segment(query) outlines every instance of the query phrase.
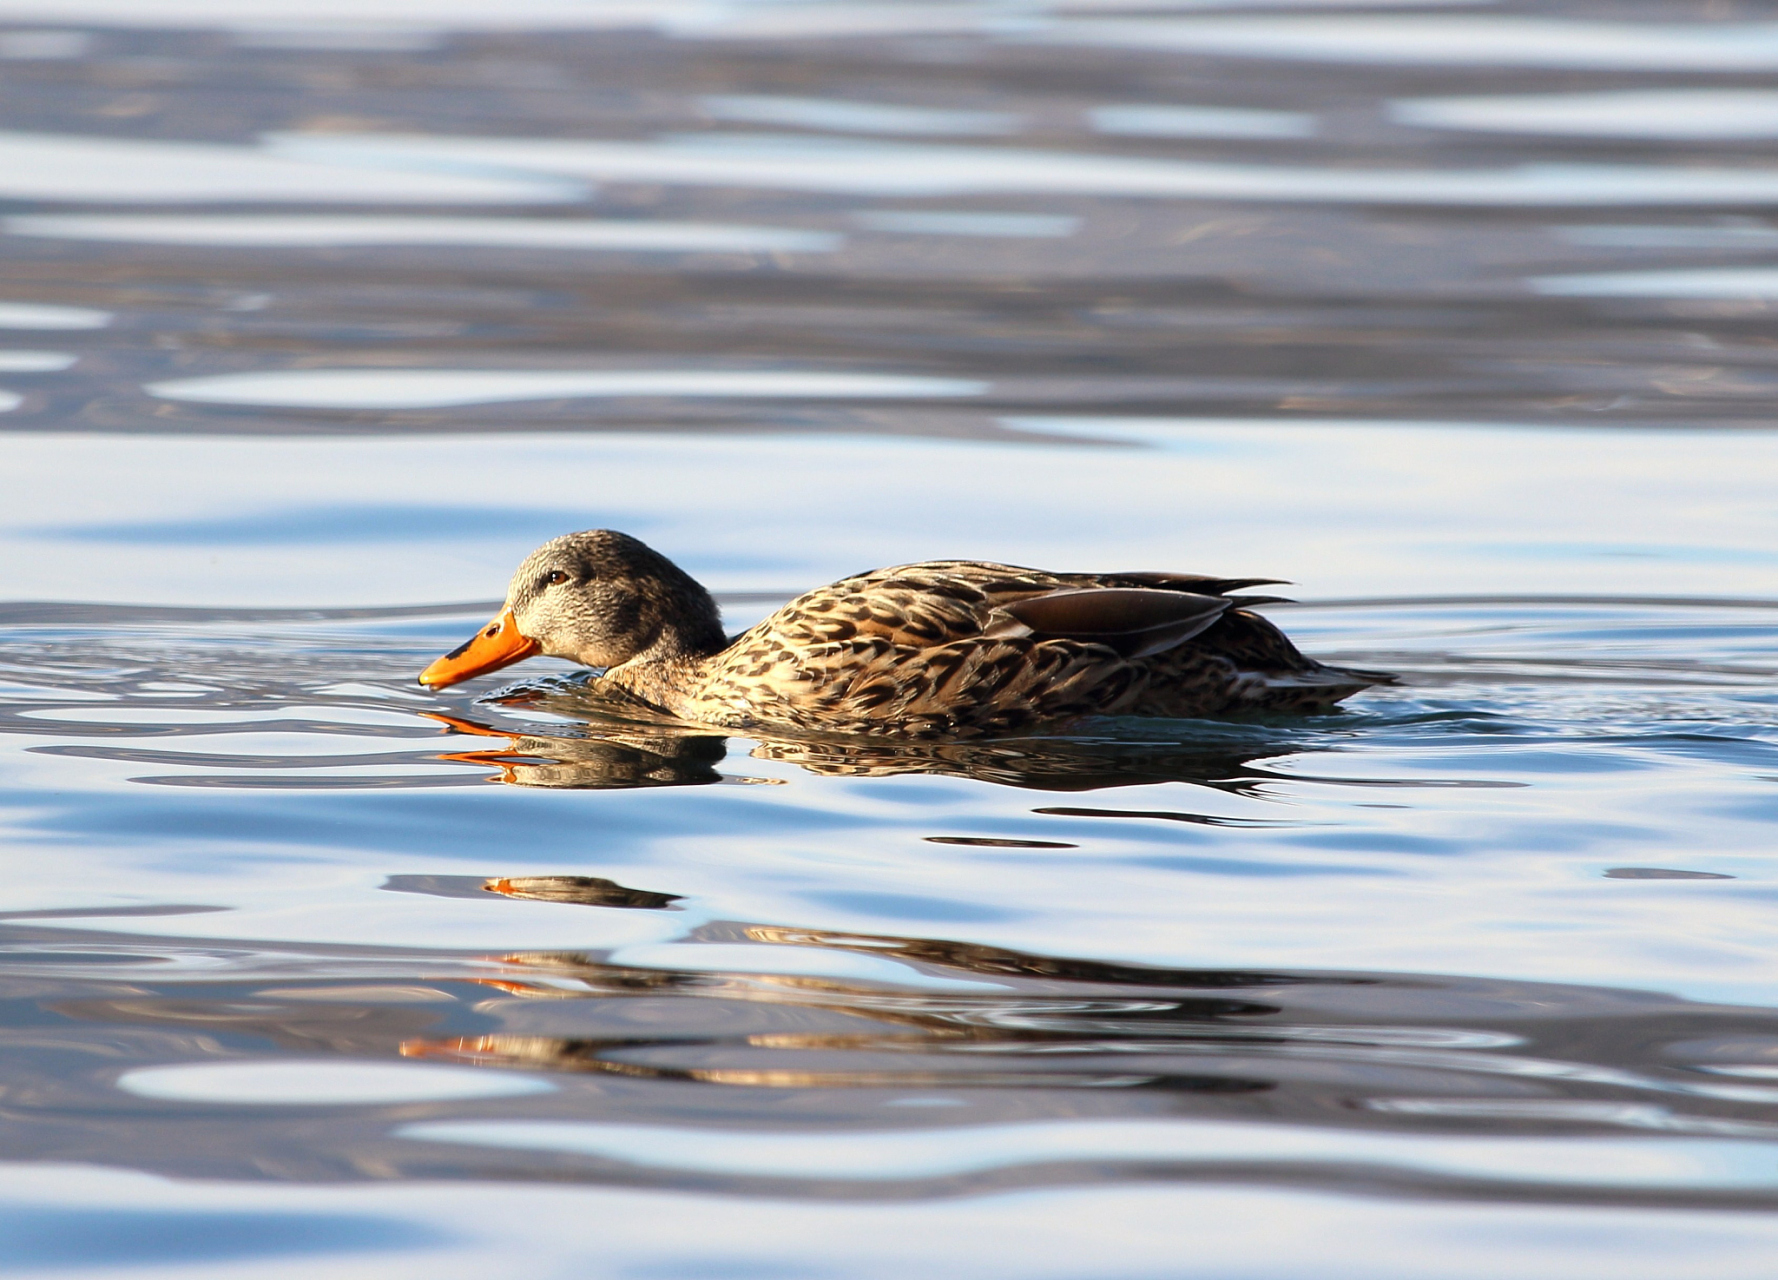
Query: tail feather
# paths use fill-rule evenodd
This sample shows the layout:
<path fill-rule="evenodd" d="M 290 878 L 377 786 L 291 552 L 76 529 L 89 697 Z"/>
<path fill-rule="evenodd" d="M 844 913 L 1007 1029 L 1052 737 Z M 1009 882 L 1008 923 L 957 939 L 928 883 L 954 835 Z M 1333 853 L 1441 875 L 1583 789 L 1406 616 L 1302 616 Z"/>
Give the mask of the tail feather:
<path fill-rule="evenodd" d="M 1255 578 L 1221 578 L 1216 576 L 1159 572 L 1130 572 L 1099 575 L 1108 583 L 1181 591 L 1205 595 L 1220 596 L 1257 586 L 1288 585 L 1286 580 Z"/>
<path fill-rule="evenodd" d="M 1346 699 L 1369 688 L 1396 683 L 1398 678 L 1391 673 L 1316 664 L 1311 668 L 1297 671 L 1264 673 L 1255 684 L 1249 684 L 1241 700 L 1244 705 L 1255 710 L 1280 711 L 1308 711 L 1325 710 Z"/>

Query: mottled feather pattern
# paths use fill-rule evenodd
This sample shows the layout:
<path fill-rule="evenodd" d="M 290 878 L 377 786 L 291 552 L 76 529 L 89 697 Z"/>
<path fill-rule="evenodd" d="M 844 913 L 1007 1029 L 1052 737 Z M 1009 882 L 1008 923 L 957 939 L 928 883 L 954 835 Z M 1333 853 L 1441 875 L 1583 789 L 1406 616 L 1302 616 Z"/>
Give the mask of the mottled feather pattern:
<path fill-rule="evenodd" d="M 739 728 L 762 725 L 921 737 L 1004 733 L 1094 715 L 1204 716 L 1244 710 L 1317 710 L 1389 677 L 1328 667 L 1304 657 L 1277 629 L 1224 594 L 1264 582 L 1164 574 L 1060 574 L 985 562 L 943 561 L 878 569 L 806 593 L 708 657 L 691 659 L 672 670 L 613 668 L 606 678 L 684 719 Z M 1055 593 L 1119 589 L 1140 603 L 1145 594 L 1186 592 L 1196 601 L 1190 612 L 1216 618 L 1192 638 L 1141 658 L 1123 657 L 1109 632 L 1105 640 L 1026 633 L 1005 607 Z"/>

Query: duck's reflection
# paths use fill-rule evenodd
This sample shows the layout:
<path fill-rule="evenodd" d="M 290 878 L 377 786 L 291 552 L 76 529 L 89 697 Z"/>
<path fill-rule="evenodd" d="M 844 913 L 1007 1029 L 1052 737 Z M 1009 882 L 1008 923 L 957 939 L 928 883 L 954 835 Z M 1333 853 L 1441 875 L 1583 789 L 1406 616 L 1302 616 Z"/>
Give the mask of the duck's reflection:
<path fill-rule="evenodd" d="M 756 779 L 725 778 L 715 767 L 727 754 L 726 738 L 708 733 L 664 730 L 643 733 L 633 723 L 589 721 L 583 731 L 570 734 L 517 733 L 460 717 L 424 712 L 457 733 L 503 740 L 504 745 L 486 750 L 444 753 L 440 759 L 496 767 L 495 779 L 511 785 L 568 789 L 627 789 L 666 786 L 706 785 L 727 781 L 764 781 Z"/>
<path fill-rule="evenodd" d="M 968 942 L 734 922 L 710 922 L 686 938 L 687 968 L 639 966 L 591 953 L 531 952 L 502 956 L 504 975 L 479 981 L 496 994 L 476 1010 L 497 1025 L 476 1034 L 414 1036 L 401 1044 L 403 1055 L 493 1067 L 621 1077 L 626 1115 L 778 1114 L 732 1098 L 690 1099 L 685 1085 L 760 1091 L 870 1091 L 914 1105 L 999 1108 L 995 1114 L 1194 1115 L 1214 1119 L 1294 1121 L 1390 1131 L 1429 1123 L 1509 1125 L 1517 1132 L 1572 1133 L 1576 1125 L 1725 1133 L 1777 1099 L 1778 1093 L 1682 1064 L 1698 1053 L 1725 1055 L 1775 1043 L 1764 1018 L 1756 1034 L 1743 1021 L 1747 1011 L 1613 989 L 1447 976 L 1175 969 L 1032 953 Z M 849 955 L 893 962 L 902 976 L 847 977 Z M 792 972 L 770 972 L 772 948 L 794 948 L 806 957 Z M 845 1104 L 804 1098 L 786 1106 L 849 1115 Z M 721 967 L 691 968 L 703 944 L 718 944 Z M 1586 1025 L 1585 1036 L 1551 1031 L 1565 1022 Z M 826 966 L 805 963 L 809 950 L 830 953 Z"/>
<path fill-rule="evenodd" d="M 1250 768 L 1255 761 L 1304 751 L 1300 737 L 1272 725 L 1221 725 L 1192 735 L 1193 740 L 1079 735 L 955 741 L 896 741 L 845 736 L 784 736 L 757 734 L 749 751 L 751 758 L 786 762 L 823 777 L 879 777 L 913 774 L 968 778 L 1009 786 L 1057 791 L 1083 791 L 1160 782 L 1187 782 L 1233 792 L 1247 792 L 1265 776 Z M 646 710 L 599 697 L 595 688 L 580 686 L 570 691 L 528 691 L 501 699 L 499 705 L 552 717 L 551 729 L 506 727 L 475 709 L 453 715 L 425 713 L 456 733 L 501 740 L 502 746 L 440 755 L 440 760 L 494 766 L 493 780 L 526 787 L 601 789 L 775 781 L 717 770 L 727 755 L 729 738 L 699 727 L 650 718 Z"/>
<path fill-rule="evenodd" d="M 186 1176 L 571 1178 L 633 1186 L 653 1179 L 722 1189 L 830 1194 L 820 1174 L 661 1168 L 575 1147 L 441 1147 L 394 1138 L 360 1106 L 296 1107 L 277 1092 L 304 1072 L 278 1075 L 250 1120 L 197 1117 L 122 1092 L 91 1063 L 205 1066 L 317 1059 L 373 1063 L 400 1056 L 556 1076 L 555 1088 L 504 1099 L 491 1116 L 481 1095 L 389 1099 L 391 1120 L 499 1120 L 507 1132 L 582 1134 L 608 1126 L 760 1134 L 903 1130 L 970 1145 L 986 1125 L 1065 1120 L 1301 1126 L 1321 1131 L 1305 1160 L 1288 1153 L 1272 1172 L 1336 1189 L 1350 1183 L 1352 1141 L 1522 1136 L 1571 1142 L 1592 1135 L 1769 1139 L 1776 1092 L 1764 1084 L 1778 1039 L 1773 1010 L 1699 1003 L 1646 991 L 1446 975 L 1188 969 L 1028 952 L 974 942 L 724 920 L 705 921 L 648 953 L 538 950 L 504 954 L 280 944 L 271 956 L 239 945 L 234 966 L 200 977 L 175 965 L 140 964 L 127 982 L 112 974 L 120 953 L 160 961 L 230 951 L 216 940 L 114 934 L 99 948 L 90 933 L 29 921 L 0 927 L 0 939 L 102 964 L 106 980 L 37 971 L 15 975 L 0 993 L 35 1006 L 41 1027 L 0 1063 L 6 1133 L 46 1160 L 101 1158 Z M 475 897 L 495 913 L 509 896 L 592 912 L 672 895 L 575 877 L 412 877 L 385 889 Z M 874 1171 L 937 1192 L 1055 1177 L 1055 1173 L 991 1170 L 978 1182 Z M 1588 1197 L 1635 1194 L 1604 1175 L 1574 1188 Z M 1396 1171 L 1402 1187 L 1424 1189 L 1425 1163 L 1411 1160 Z M 1479 1194 L 1512 1193 L 1493 1173 L 1471 1188 Z M 1061 1176 L 1097 1178 L 1104 1168 L 1089 1162 Z M 1161 1176 L 1193 1167 L 1190 1152 Z"/>
<path fill-rule="evenodd" d="M 670 1026 L 654 1026 L 654 1018 L 624 1019 L 623 1033 L 562 1035 L 511 1033 L 408 1040 L 402 1054 L 492 1066 L 544 1069 L 760 1088 L 1159 1088 L 1192 1092 L 1245 1093 L 1270 1090 L 1275 1084 L 1248 1056 L 1235 1063 L 1209 1061 L 1204 1047 L 1249 1039 L 1282 1009 L 1277 1003 L 1251 998 L 1252 989 L 1294 985 L 1298 978 L 1252 973 L 1179 971 L 1030 954 L 971 943 L 719 922 L 699 931 L 703 941 L 847 952 L 900 962 L 909 978 L 972 975 L 1002 979 L 965 990 L 877 985 L 834 976 L 631 967 L 582 953 L 521 953 L 503 957 L 503 964 L 537 974 L 482 980 L 507 998 L 547 1001 L 669 1000 L 677 1013 Z M 713 1023 L 688 1015 L 687 996 L 708 1011 L 723 1010 Z"/>

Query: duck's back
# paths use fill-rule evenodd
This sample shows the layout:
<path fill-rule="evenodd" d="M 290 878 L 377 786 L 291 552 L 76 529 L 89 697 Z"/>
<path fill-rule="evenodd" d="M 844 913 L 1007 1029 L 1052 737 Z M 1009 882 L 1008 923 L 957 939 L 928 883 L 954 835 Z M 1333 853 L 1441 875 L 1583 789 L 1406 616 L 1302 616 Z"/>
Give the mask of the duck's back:
<path fill-rule="evenodd" d="M 687 718 L 739 727 L 758 722 L 832 731 L 928 736 L 997 733 L 1089 715 L 1205 716 L 1247 709 L 1319 709 L 1389 677 L 1325 666 L 1305 657 L 1274 627 L 1228 594 L 1266 581 L 1167 574 L 1067 574 L 985 562 L 939 561 L 874 570 L 808 592 L 738 637 L 722 652 L 704 661 L 669 709 Z"/>

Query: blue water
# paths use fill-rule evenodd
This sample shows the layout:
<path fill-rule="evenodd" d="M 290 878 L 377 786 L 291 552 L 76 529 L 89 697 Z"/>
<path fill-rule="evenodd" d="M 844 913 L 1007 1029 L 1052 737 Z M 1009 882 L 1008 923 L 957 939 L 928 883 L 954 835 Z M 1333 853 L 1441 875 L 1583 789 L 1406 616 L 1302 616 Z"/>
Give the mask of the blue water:
<path fill-rule="evenodd" d="M 1778 439 L 1771 432 L 1776 26 L 1674 2 L 1620 16 L 1582 7 L 759 4 L 134 5 L 0 0 L 0 859 L 0 1258 L 21 1274 L 229 1276 L 994 1277 L 1021 1280 L 1766 1276 L 1778 1237 L 1778 865 Z M 1402 674 L 1328 716 L 1103 721 L 1019 739 L 944 743 L 724 736 L 635 719 L 566 663 L 542 659 L 433 695 L 413 677 L 487 618 L 519 558 L 555 533 L 602 525 L 640 535 L 710 585 L 737 629 L 808 587 L 872 566 L 935 557 L 1291 578 L 1271 617 L 1315 656 Z"/>

